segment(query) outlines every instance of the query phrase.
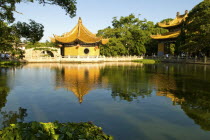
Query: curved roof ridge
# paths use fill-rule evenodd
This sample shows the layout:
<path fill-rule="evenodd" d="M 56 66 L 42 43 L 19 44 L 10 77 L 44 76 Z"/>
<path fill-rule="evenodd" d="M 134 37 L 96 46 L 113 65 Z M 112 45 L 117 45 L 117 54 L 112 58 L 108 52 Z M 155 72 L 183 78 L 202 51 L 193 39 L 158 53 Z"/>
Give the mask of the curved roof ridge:
<path fill-rule="evenodd" d="M 79 40 L 85 43 L 96 43 L 102 41 L 102 37 L 97 37 L 96 34 L 94 34 L 87 29 L 82 23 L 82 19 L 80 17 L 77 24 L 70 32 L 65 33 L 61 36 L 54 35 L 56 41 L 63 43 L 68 43 L 76 41 L 74 40 Z"/>
<path fill-rule="evenodd" d="M 149 36 L 154 39 L 166 39 L 175 38 L 179 36 L 181 32 L 180 30 L 177 31 L 164 33 L 164 34 L 153 35 Z"/>
<path fill-rule="evenodd" d="M 101 37 L 98 37 L 87 29 L 85 26 L 82 26 L 82 27 L 88 36 L 92 37 L 96 39 L 100 39 L 99 38 L 101 39 Z"/>
<path fill-rule="evenodd" d="M 63 37 L 68 37 L 72 34 L 73 34 L 74 31 L 78 28 L 78 24 L 71 30 L 69 31 L 71 32 L 67 32 L 66 34 L 67 35 Z"/>
<path fill-rule="evenodd" d="M 87 32 L 87 34 L 91 36 L 96 37 L 96 35 L 91 32 L 82 24 L 82 28 Z"/>
<path fill-rule="evenodd" d="M 185 22 L 185 20 L 188 15 L 188 14 L 186 11 L 185 14 L 181 15 L 177 15 L 173 20 L 167 23 L 160 23 L 159 21 L 158 26 L 159 26 L 163 28 L 168 28 L 177 26 L 183 23 L 184 20 Z"/>

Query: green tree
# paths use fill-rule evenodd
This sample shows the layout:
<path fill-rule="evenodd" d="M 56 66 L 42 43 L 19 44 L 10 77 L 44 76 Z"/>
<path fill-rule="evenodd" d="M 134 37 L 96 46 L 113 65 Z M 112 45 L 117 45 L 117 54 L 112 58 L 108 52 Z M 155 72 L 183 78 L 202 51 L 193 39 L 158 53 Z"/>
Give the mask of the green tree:
<path fill-rule="evenodd" d="M 101 55 L 110 56 L 116 56 L 120 55 L 121 56 L 127 54 L 127 50 L 126 49 L 120 40 L 115 38 L 111 38 L 109 41 L 109 43 L 105 45 L 102 46 L 104 47 L 101 47 L 100 51 Z"/>
<path fill-rule="evenodd" d="M 43 37 L 44 27 L 42 24 L 38 23 L 33 20 L 30 20 L 30 23 L 28 24 L 25 22 L 16 22 L 18 23 L 13 25 L 17 33 L 20 37 L 24 38 L 28 41 L 32 42 L 33 44 L 40 40 Z"/>
<path fill-rule="evenodd" d="M 109 27 L 105 29 L 99 31 L 98 34 L 104 37 L 109 38 L 110 38 L 110 42 L 107 45 L 101 46 L 102 52 L 100 52 L 104 55 L 108 56 L 113 55 L 111 56 L 122 55 L 140 55 L 146 52 L 144 46 L 141 45 L 141 40 L 137 37 L 141 36 L 140 28 L 139 25 L 144 21 L 141 21 L 132 14 L 126 17 L 122 17 L 118 20 L 115 16 L 113 19 L 112 24 L 113 28 Z"/>
<path fill-rule="evenodd" d="M 112 24 L 113 27 L 109 27 L 98 31 L 98 35 L 102 36 L 106 38 L 110 38 L 110 40 L 108 44 L 100 46 L 101 48 L 101 54 L 104 55 L 108 56 L 125 55 L 141 55 L 146 53 L 146 50 L 149 54 L 156 53 L 157 51 L 157 41 L 150 39 L 150 35 L 154 34 L 158 34 L 166 32 L 167 30 L 160 28 L 152 22 L 145 19 L 143 20 L 139 20 L 141 19 L 134 17 L 136 16 L 132 14 L 126 17 L 122 17 L 118 20 L 115 16 L 113 19 Z"/>
<path fill-rule="evenodd" d="M 1 0 L 0 3 L 0 9 L 1 7 L 0 14 L 0 21 L 6 21 L 10 23 L 14 22 L 15 19 L 13 13 L 16 12 L 16 5 L 17 3 L 26 2 L 34 2 L 36 1 L 40 3 L 38 4 L 44 4 L 42 5 L 48 4 L 53 5 L 57 5 L 59 6 L 66 11 L 66 13 L 70 15 L 70 17 L 74 17 L 76 14 L 76 9 L 77 11 L 76 4 L 76 0 Z"/>
<path fill-rule="evenodd" d="M 12 43 L 20 41 L 15 34 L 13 29 L 15 28 L 8 26 L 8 24 L 4 22 L 0 21 L 0 51 L 8 51 L 12 49 Z"/>
<path fill-rule="evenodd" d="M 181 36 L 183 37 L 179 39 L 179 44 L 181 45 L 181 49 L 186 52 L 193 53 L 199 52 L 200 51 L 204 53 L 206 53 L 210 51 L 210 45 L 209 47 L 210 39 L 210 2 L 209 0 L 205 0 L 194 7 L 190 12 L 183 27 Z"/>
<path fill-rule="evenodd" d="M 166 18 L 168 19 L 163 19 L 163 20 L 159 22 L 161 23 L 168 23 L 173 20 L 172 18 Z"/>

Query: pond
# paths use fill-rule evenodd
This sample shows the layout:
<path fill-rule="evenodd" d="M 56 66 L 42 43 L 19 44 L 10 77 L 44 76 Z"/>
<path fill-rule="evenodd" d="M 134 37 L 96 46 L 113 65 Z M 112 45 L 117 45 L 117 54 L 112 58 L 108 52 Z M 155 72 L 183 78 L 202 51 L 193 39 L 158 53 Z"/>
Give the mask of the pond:
<path fill-rule="evenodd" d="M 137 140 L 142 139 L 147 140 L 158 139 L 165 140 L 184 139 L 195 140 L 200 139 L 205 140 L 210 140 L 210 66 L 204 65 L 165 64 L 144 65 L 139 63 L 122 63 L 74 64 L 28 64 L 24 66 L 15 68 L 0 68 L 0 126 L 4 127 L 12 123 L 21 121 L 26 122 L 34 121 L 49 122 L 57 121 L 62 122 L 85 122 L 90 121 L 103 128 L 104 132 L 113 136 L 117 140 Z"/>

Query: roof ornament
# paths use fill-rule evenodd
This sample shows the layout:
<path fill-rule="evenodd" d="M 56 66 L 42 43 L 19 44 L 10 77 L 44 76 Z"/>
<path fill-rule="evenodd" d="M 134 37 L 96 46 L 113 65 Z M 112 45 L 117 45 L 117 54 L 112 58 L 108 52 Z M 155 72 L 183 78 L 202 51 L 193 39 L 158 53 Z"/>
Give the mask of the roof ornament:
<path fill-rule="evenodd" d="M 177 17 L 180 16 L 180 12 L 177 12 Z"/>
<path fill-rule="evenodd" d="M 188 14 L 188 10 L 185 10 L 185 15 Z"/>
<path fill-rule="evenodd" d="M 80 25 L 82 22 L 82 20 L 80 16 L 78 22 Z"/>

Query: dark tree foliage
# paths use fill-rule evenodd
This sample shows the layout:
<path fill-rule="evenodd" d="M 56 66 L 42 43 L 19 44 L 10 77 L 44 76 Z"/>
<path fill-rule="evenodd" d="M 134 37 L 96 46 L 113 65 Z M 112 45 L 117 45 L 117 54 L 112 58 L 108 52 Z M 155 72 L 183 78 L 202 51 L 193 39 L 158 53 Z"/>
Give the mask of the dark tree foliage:
<path fill-rule="evenodd" d="M 76 9 L 77 11 L 76 4 L 76 0 L 0 0 L 0 20 L 2 21 L 6 21 L 10 23 L 14 22 L 15 19 L 13 13 L 16 12 L 16 5 L 17 3 L 26 2 L 34 2 L 36 1 L 43 5 L 48 4 L 53 5 L 57 5 L 59 6 L 66 11 L 66 13 L 70 15 L 70 17 L 74 17 L 76 14 Z"/>
<path fill-rule="evenodd" d="M 20 37 L 26 38 L 26 40 L 27 40 L 33 43 L 33 44 L 38 41 L 43 37 L 44 27 L 42 24 L 38 23 L 33 20 L 30 20 L 30 23 L 28 24 L 25 22 L 16 22 L 18 23 L 13 25 L 17 33 Z"/>
<path fill-rule="evenodd" d="M 0 44 L 1 48 L 0 46 L 0 51 L 6 51 L 10 50 L 11 47 L 13 42 L 15 39 L 15 37 L 13 33 L 13 28 L 8 26 L 7 23 L 5 23 L 1 21 L 0 22 Z"/>
<path fill-rule="evenodd" d="M 17 111 L 8 111 L 10 112 L 5 111 L 1 112 L 2 117 L 3 121 L 2 123 L 3 127 L 7 127 L 11 124 L 13 124 L 19 122 L 23 122 L 25 117 L 27 117 L 28 113 L 27 115 L 27 109 L 26 109 L 19 107 L 18 113 Z"/>
<path fill-rule="evenodd" d="M 181 49 L 186 52 L 193 53 L 195 53 L 202 52 L 206 54 L 210 51 L 210 45 L 209 47 L 210 39 L 210 2 L 209 0 L 205 0 L 194 7 L 190 12 L 182 30 L 182 32 L 181 36 L 179 40 L 179 44 L 181 45 Z"/>

